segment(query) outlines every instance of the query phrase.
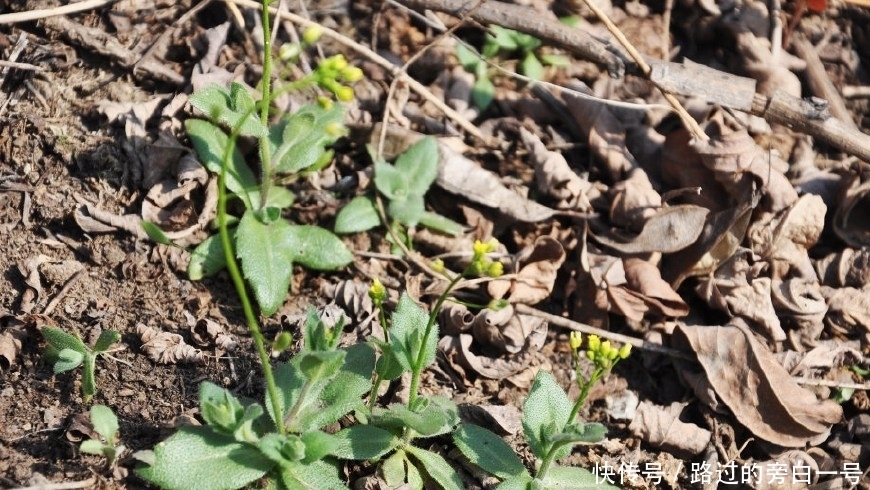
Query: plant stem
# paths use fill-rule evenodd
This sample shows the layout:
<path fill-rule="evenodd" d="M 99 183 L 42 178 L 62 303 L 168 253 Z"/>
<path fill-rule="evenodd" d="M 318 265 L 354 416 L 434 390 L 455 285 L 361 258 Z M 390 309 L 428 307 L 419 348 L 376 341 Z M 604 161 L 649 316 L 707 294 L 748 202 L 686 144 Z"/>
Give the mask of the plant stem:
<path fill-rule="evenodd" d="M 435 305 L 430 313 L 426 328 L 421 342 L 419 351 L 412 367 L 412 377 L 410 386 L 409 403 L 412 407 L 418 396 L 418 392 L 421 373 L 425 366 L 423 366 L 425 352 L 428 339 L 432 333 L 437 316 L 452 290 L 462 278 L 461 274 L 452 278 L 446 289 L 439 297 Z"/>
<path fill-rule="evenodd" d="M 263 34 L 262 38 L 263 44 L 263 74 L 260 82 L 261 88 L 260 120 L 264 128 L 268 128 L 269 116 L 271 105 L 271 94 L 272 52 L 271 29 L 271 20 L 268 6 L 272 0 L 262 0 L 263 7 L 261 11 Z M 259 149 L 262 173 L 261 190 L 261 208 L 266 206 L 270 188 L 272 184 L 273 171 L 269 146 L 268 129 L 265 134 L 259 137 Z"/>
<path fill-rule="evenodd" d="M 247 325 L 252 335 L 262 365 L 264 378 L 268 395 L 271 402 L 276 422 L 280 420 L 282 412 L 278 396 L 278 392 L 270 362 L 269 354 L 265 347 L 265 342 L 250 300 L 248 296 L 245 284 L 237 262 L 227 226 L 226 197 L 226 176 L 230 159 L 241 128 L 234 128 L 224 152 L 221 170 L 218 181 L 218 193 L 217 216 L 219 228 L 219 234 L 228 272 L 232 280 L 240 300 Z M 283 435 L 285 431 L 283 424 L 276 423 L 279 433 Z"/>
<path fill-rule="evenodd" d="M 581 407 L 585 402 L 591 388 L 604 374 L 606 370 L 599 367 L 596 367 L 589 380 L 581 384 L 581 392 L 574 405 L 568 419 L 568 423 L 573 423 L 578 415 Z"/>

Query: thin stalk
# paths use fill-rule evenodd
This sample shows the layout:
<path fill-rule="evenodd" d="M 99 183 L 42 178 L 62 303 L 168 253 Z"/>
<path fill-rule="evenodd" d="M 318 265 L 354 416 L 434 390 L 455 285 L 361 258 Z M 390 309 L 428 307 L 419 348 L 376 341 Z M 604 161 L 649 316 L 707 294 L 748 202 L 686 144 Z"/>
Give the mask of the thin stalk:
<path fill-rule="evenodd" d="M 569 423 L 573 423 L 579 413 L 580 409 L 585 402 L 591 388 L 604 374 L 606 370 L 600 368 L 596 368 L 588 381 L 584 383 L 580 386 L 581 392 L 573 406 L 572 410 L 568 419 Z"/>
<path fill-rule="evenodd" d="M 227 146 L 224 150 L 221 169 L 218 180 L 218 193 L 217 214 L 219 229 L 219 234 L 228 272 L 232 280 L 240 300 L 247 325 L 252 335 L 262 366 L 266 387 L 276 419 L 280 418 L 281 410 L 277 387 L 271 367 L 269 355 L 266 349 L 264 338 L 261 332 L 238 265 L 229 233 L 227 223 L 226 200 L 226 177 L 230 159 L 241 128 L 235 128 L 230 136 Z M 283 424 L 278 423 L 278 432 L 283 435 L 286 431 Z"/>
<path fill-rule="evenodd" d="M 421 347 L 418 353 L 412 368 L 412 377 L 410 387 L 409 402 L 409 406 L 413 406 L 418 396 L 418 392 L 421 373 L 425 366 L 423 366 L 425 351 L 425 347 L 432 332 L 437 316 L 452 290 L 458 282 L 462 279 L 462 275 L 456 275 L 450 282 L 445 290 L 439 297 L 435 305 L 431 311 L 429 317 L 422 341 L 420 345 Z"/>
<path fill-rule="evenodd" d="M 272 59 L 271 20 L 269 9 L 270 0 L 262 0 L 261 14 L 263 30 L 263 72 L 261 80 L 261 94 L 260 119 L 263 127 L 267 129 L 269 121 L 269 115 L 272 99 L 271 93 Z M 259 136 L 259 150 L 262 170 L 261 195 L 261 208 L 266 206 L 270 188 L 272 184 L 272 178 L 273 170 L 269 148 L 268 130 L 266 134 Z"/>
<path fill-rule="evenodd" d="M 298 414 L 302 407 L 302 403 L 308 398 L 308 394 L 315 381 L 311 379 L 307 379 L 300 392 L 296 402 L 288 414 L 281 423 L 283 429 L 290 425 L 290 421 L 297 417 Z"/>

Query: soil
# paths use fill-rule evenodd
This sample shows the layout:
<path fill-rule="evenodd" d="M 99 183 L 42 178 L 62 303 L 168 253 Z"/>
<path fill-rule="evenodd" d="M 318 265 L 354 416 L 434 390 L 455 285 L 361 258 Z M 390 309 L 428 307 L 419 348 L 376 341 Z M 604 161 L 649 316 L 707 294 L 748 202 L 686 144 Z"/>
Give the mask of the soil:
<path fill-rule="evenodd" d="M 175 250 L 125 232 L 85 232 L 74 216 L 87 203 L 118 216 L 139 214 L 147 192 L 127 122 L 107 115 L 107 102 L 141 103 L 190 91 L 190 74 L 204 53 L 202 34 L 233 17 L 224 2 L 213 1 L 190 17 L 184 17 L 199 1 L 141 0 L 66 16 L 77 25 L 103 32 L 141 58 L 149 46 L 159 46 L 167 76 L 96 49 L 43 20 L 0 25 L 0 60 L 8 59 L 21 35 L 29 40 L 16 61 L 41 67 L 41 71 L 10 69 L 0 87 L 0 269 L 0 329 L 17 332 L 22 345 L 12 358 L 0 356 L 0 486 L 12 488 L 49 482 L 82 482 L 82 488 L 120 489 L 149 488 L 129 470 L 137 465 L 129 454 L 152 447 L 170 434 L 180 418 L 197 418 L 197 386 L 206 379 L 253 399 L 263 397 L 258 365 L 236 296 L 224 274 L 194 282 L 187 279 Z M 121 442 L 127 449 L 117 468 L 105 468 L 102 458 L 78 453 L 82 433 L 71 429 L 75 417 L 89 409 L 82 399 L 80 370 L 54 375 L 38 326 L 48 324 L 76 333 L 91 344 L 103 329 L 121 332 L 120 347 L 98 361 L 96 403 L 107 405 L 119 415 Z M 310 15 L 365 44 L 376 43 L 403 60 L 435 37 L 401 10 L 375 1 L 309 5 Z M 640 399 L 664 403 L 676 395 L 661 391 L 663 377 L 674 375 L 666 369 L 649 372 L 638 355 L 625 362 L 592 393 L 588 416 L 609 426 L 611 442 L 601 451 L 634 455 L 637 461 L 660 461 L 666 466 L 690 461 L 641 444 L 622 421 L 608 418 L 604 395 L 630 388 Z M 311 304 L 322 306 L 329 302 L 321 286 L 355 278 L 367 284 L 370 275 L 385 275 L 387 285 L 399 291 L 414 274 L 408 262 L 384 260 L 375 273 L 365 264 L 332 273 L 314 273 L 297 267 L 287 304 L 263 325 L 267 337 L 286 327 L 287 319 Z M 158 364 L 144 354 L 137 326 L 143 325 L 180 334 L 191 343 L 190 319 L 215 321 L 240 344 L 234 351 L 216 355 L 214 344 L 202 346 L 203 362 Z M 424 392 L 451 394 L 458 402 L 521 405 L 528 385 L 477 378 L 460 390 L 440 367 L 424 377 Z M 257 58 L 254 36 L 233 27 L 218 63 L 255 85 L 258 67 L 245 60 Z M 550 369 L 564 386 L 569 386 L 571 372 L 566 330 L 551 326 L 546 343 L 530 367 Z M 528 185 L 533 171 L 516 156 L 502 153 L 508 144 L 500 148 L 478 149 L 485 167 L 500 172 L 505 181 Z M 303 193 L 291 219 L 330 226 L 337 205 Z M 153 142 L 160 131 L 169 131 L 187 145 L 181 125 L 185 110 L 169 113 L 149 112 L 140 137 Z M 516 250 L 532 236 L 565 232 L 553 223 L 496 228 L 502 241 Z M 661 31 L 661 6 L 654 1 L 648 18 L 622 17 L 635 37 Z M 337 151 L 339 180 L 363 169 L 352 161 L 362 153 L 362 140 L 351 140 Z M 389 250 L 382 234 L 372 233 L 347 239 L 351 248 L 376 255 Z M 571 278 L 559 276 L 555 295 L 538 307 L 562 314 Z M 434 50 L 427 69 L 411 74 L 435 86 L 429 67 L 439 71 L 455 63 Z M 48 0 L 0 1 L 0 12 L 52 7 Z M 450 195 L 435 188 L 428 198 L 464 222 Z M 603 459 L 595 449 L 577 450 L 569 463 L 588 466 Z M 849 22 L 861 36 L 859 19 L 870 19 L 869 11 L 851 9 Z M 498 106 L 476 120 L 478 126 L 497 124 Z M 694 47 L 710 57 L 723 48 L 708 40 Z M 853 84 L 867 74 L 856 69 L 839 75 Z M 694 487 L 685 474 L 667 484 L 675 488 Z M 499 94 L 520 90 L 501 81 Z M 355 467 L 353 477 L 363 476 L 372 469 Z M 378 70 L 362 63 L 374 79 Z M 38 269 L 36 284 L 28 271 Z M 833 9 L 834 19 L 847 15 Z M 582 144 L 570 151 L 583 154 Z M 591 70 L 580 63 L 575 71 Z M 521 438 L 513 442 L 523 452 Z M 656 44 L 645 52 L 659 52 Z M 859 115 L 863 106 L 851 106 Z"/>

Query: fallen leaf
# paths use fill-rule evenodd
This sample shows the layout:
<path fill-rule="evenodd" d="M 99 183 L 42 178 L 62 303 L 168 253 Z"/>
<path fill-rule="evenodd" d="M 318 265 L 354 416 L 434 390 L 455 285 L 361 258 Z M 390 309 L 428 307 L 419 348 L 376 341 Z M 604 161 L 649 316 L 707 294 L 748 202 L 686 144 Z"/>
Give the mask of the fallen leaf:
<path fill-rule="evenodd" d="M 140 323 L 136 325 L 136 331 L 143 343 L 142 348 L 146 355 L 155 362 L 162 364 L 175 364 L 180 362 L 198 363 L 204 361 L 204 356 L 201 351 L 186 343 L 180 335 L 159 330 Z"/>
<path fill-rule="evenodd" d="M 849 245 L 856 248 L 870 246 L 870 222 L 867 218 L 867 210 L 870 203 L 870 172 L 865 172 L 859 175 L 854 175 L 844 187 L 834 214 L 832 225 L 834 232 Z"/>
<path fill-rule="evenodd" d="M 568 209 L 584 213 L 593 211 L 588 195 L 593 188 L 592 184 L 578 175 L 573 171 L 562 153 L 554 151 L 549 151 L 538 136 L 524 128 L 520 127 L 520 136 L 529 153 L 529 157 L 535 171 L 535 179 L 538 190 L 545 195 L 548 195 L 558 200 L 557 209 Z"/>
<path fill-rule="evenodd" d="M 689 308 L 677 292 L 673 290 L 669 284 L 662 279 L 658 267 L 647 261 L 636 258 L 624 258 L 623 263 L 627 284 L 630 289 L 638 293 L 649 308 L 660 315 L 668 317 L 682 317 L 688 314 Z"/>
<path fill-rule="evenodd" d="M 846 248 L 839 252 L 832 253 L 817 261 L 814 265 L 821 283 L 831 286 L 840 287 L 845 286 L 849 287 L 860 288 L 864 285 L 870 283 L 870 248 Z"/>
<path fill-rule="evenodd" d="M 477 314 L 471 324 L 471 332 L 475 340 L 482 348 L 483 352 L 494 352 L 498 354 L 515 354 L 527 349 L 538 350 L 542 347 L 546 339 L 547 329 L 547 322 L 540 318 L 527 315 L 516 314 L 512 306 L 508 306 L 499 310 L 484 309 Z"/>
<path fill-rule="evenodd" d="M 439 328 L 442 333 L 446 335 L 457 335 L 460 333 L 467 332 L 471 329 L 476 317 L 465 305 L 449 301 L 445 301 L 439 314 Z"/>
<path fill-rule="evenodd" d="M 534 353 L 531 349 L 525 349 L 516 354 L 491 357 L 477 353 L 477 349 L 472 347 L 475 343 L 474 337 L 470 334 L 461 334 L 457 336 L 443 336 L 438 343 L 439 351 L 444 355 L 450 365 L 460 373 L 465 373 L 469 370 L 480 376 L 490 379 L 501 380 L 523 371 L 532 360 Z"/>
<path fill-rule="evenodd" d="M 600 231 L 594 234 L 590 229 L 590 236 L 597 242 L 609 248 L 625 254 L 634 254 L 654 252 L 671 253 L 682 250 L 695 243 L 704 230 L 704 224 L 709 211 L 704 208 L 693 205 L 678 205 L 661 208 L 647 219 L 640 233 L 634 236 L 626 236 L 618 234 L 614 231 L 606 232 Z"/>
<path fill-rule="evenodd" d="M 559 269 L 565 260 L 565 252 L 560 242 L 550 236 L 541 236 L 536 239 L 532 246 L 525 249 L 518 254 L 519 271 L 510 279 L 499 279 L 491 281 L 487 286 L 489 294 L 496 299 L 506 298 L 510 303 L 521 303 L 531 305 L 541 302 L 552 293 Z"/>
<path fill-rule="evenodd" d="M 646 173 L 638 167 L 630 171 L 626 179 L 617 182 L 611 189 L 611 200 L 609 212 L 610 222 L 616 226 L 626 228 L 637 233 L 647 226 L 649 220 L 662 206 L 662 200 L 660 195 L 653 187 Z"/>
<path fill-rule="evenodd" d="M 710 442 L 712 436 L 711 432 L 694 424 L 681 421 L 680 417 L 686 405 L 676 402 L 667 407 L 663 407 L 644 400 L 638 405 L 636 415 L 629 425 L 629 429 L 634 434 L 652 446 L 677 455 L 683 455 L 687 457 L 693 457 L 701 454 Z"/>
<path fill-rule="evenodd" d="M 833 400 L 818 400 L 814 394 L 798 385 L 764 345 L 760 344 L 746 327 L 735 322 L 725 326 L 694 326 L 678 325 L 673 336 L 675 347 L 694 354 L 700 362 L 704 378 L 717 397 L 730 409 L 736 419 L 758 438 L 785 447 L 803 447 L 808 444 L 817 444 L 828 436 L 832 425 L 842 418 L 842 408 Z"/>

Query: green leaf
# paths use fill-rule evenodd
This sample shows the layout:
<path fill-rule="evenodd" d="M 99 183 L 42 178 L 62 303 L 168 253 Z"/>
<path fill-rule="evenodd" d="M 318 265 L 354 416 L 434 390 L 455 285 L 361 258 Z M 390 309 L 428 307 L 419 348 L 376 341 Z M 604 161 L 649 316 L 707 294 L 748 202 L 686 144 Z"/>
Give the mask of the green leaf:
<path fill-rule="evenodd" d="M 336 218 L 334 232 L 341 234 L 362 232 L 380 226 L 381 222 L 375 204 L 372 198 L 368 196 L 358 196 L 346 204 L 339 212 Z"/>
<path fill-rule="evenodd" d="M 503 480 L 513 477 L 528 476 L 528 471 L 514 451 L 503 439 L 485 428 L 471 424 L 461 424 L 453 435 L 454 443 L 469 460 L 473 464 Z"/>
<path fill-rule="evenodd" d="M 456 472 L 444 458 L 435 453 L 412 446 L 408 445 L 405 450 L 422 465 L 428 476 L 438 484 L 443 490 L 463 490 L 463 485 Z"/>
<path fill-rule="evenodd" d="M 544 64 L 549 66 L 562 67 L 567 67 L 571 65 L 571 59 L 565 55 L 555 54 L 543 54 L 539 56 L 539 60 Z"/>
<path fill-rule="evenodd" d="M 327 152 L 326 147 L 333 144 L 343 133 L 336 128 L 341 128 L 344 117 L 344 112 L 342 104 L 334 104 L 328 109 L 319 104 L 310 104 L 304 106 L 294 113 L 275 129 L 281 130 L 281 138 L 276 150 L 272 153 L 274 168 L 277 173 L 297 173 L 319 164 Z M 269 137 L 274 142 L 276 134 Z"/>
<path fill-rule="evenodd" d="M 464 44 L 462 43 L 457 43 L 456 52 L 457 59 L 461 66 L 468 72 L 475 73 L 477 65 L 482 63 L 477 54 Z"/>
<path fill-rule="evenodd" d="M 463 226 L 456 222 L 436 213 L 425 211 L 420 217 L 419 222 L 424 226 L 431 229 L 454 236 L 460 236 L 463 232 Z"/>
<path fill-rule="evenodd" d="M 370 337 L 369 340 L 380 348 L 381 354 L 378 358 L 376 364 L 376 374 L 385 380 L 392 381 L 399 378 L 404 372 L 408 372 L 411 370 L 406 370 L 392 345 L 374 337 Z"/>
<path fill-rule="evenodd" d="M 293 463 L 281 468 L 281 483 L 283 483 L 287 490 L 347 490 L 347 487 L 339 476 L 339 470 L 337 466 L 326 461 L 320 460 L 308 464 L 300 463 Z"/>
<path fill-rule="evenodd" d="M 397 306 L 391 317 L 389 333 L 397 359 L 406 371 L 411 371 L 419 352 L 424 351 L 422 366 L 424 368 L 434 362 L 437 343 L 437 326 L 434 325 L 427 341 L 427 345 L 423 346 L 423 338 L 430 315 L 411 299 L 406 292 L 401 296 Z"/>
<path fill-rule="evenodd" d="M 431 136 L 427 136 L 413 145 L 398 157 L 395 164 L 396 169 L 401 172 L 408 185 L 408 194 L 423 196 L 428 190 L 437 177 L 439 156 L 437 140 Z"/>
<path fill-rule="evenodd" d="M 155 242 L 163 245 L 174 246 L 174 244 L 163 231 L 159 226 L 152 222 L 145 220 L 141 220 L 140 225 L 148 236 Z"/>
<path fill-rule="evenodd" d="M 390 200 L 399 199 L 405 199 L 409 193 L 410 184 L 404 174 L 394 166 L 380 160 L 374 161 L 374 180 L 376 188 Z"/>
<path fill-rule="evenodd" d="M 603 481 L 594 474 L 586 469 L 575 467 L 568 467 L 552 466 L 548 471 L 543 481 L 544 488 L 551 489 L 580 490 L 609 489 L 614 489 L 619 488 Z"/>
<path fill-rule="evenodd" d="M 342 459 L 361 460 L 377 459 L 396 448 L 400 442 L 399 438 L 389 431 L 370 425 L 356 424 L 341 430 L 334 435 L 340 443 L 333 449 L 332 455 Z"/>
<path fill-rule="evenodd" d="M 530 484 L 535 480 L 529 475 L 527 474 L 515 477 L 512 477 L 501 482 L 496 488 L 496 490 L 530 490 L 531 488 Z"/>
<path fill-rule="evenodd" d="M 293 261 L 314 270 L 334 270 L 345 266 L 352 261 L 353 255 L 339 237 L 327 230 L 318 226 L 304 225 L 290 225 L 281 229 L 282 246 L 286 248 L 284 253 Z"/>
<path fill-rule="evenodd" d="M 300 368 L 303 374 L 307 379 L 316 381 L 322 379 L 328 379 L 337 373 L 343 363 L 345 355 L 345 351 L 304 351 L 298 354 L 300 358 L 299 363 Z"/>
<path fill-rule="evenodd" d="M 111 345 L 117 342 L 121 339 L 121 335 L 117 332 L 112 330 L 103 330 L 100 334 L 92 350 L 97 353 L 101 353 L 109 349 Z"/>
<path fill-rule="evenodd" d="M 80 352 L 72 349 L 66 348 L 58 352 L 56 358 L 53 369 L 54 373 L 57 374 L 72 370 L 81 365 L 84 360 L 86 354 Z"/>
<path fill-rule="evenodd" d="M 95 365 L 96 355 L 91 353 L 87 353 L 82 361 L 83 365 L 82 374 L 82 382 L 81 389 L 83 402 L 88 404 L 97 390 L 95 378 Z"/>
<path fill-rule="evenodd" d="M 590 444 L 599 442 L 605 439 L 607 430 L 605 426 L 599 423 L 586 423 L 572 424 L 568 423 L 563 432 L 558 433 L 552 436 L 550 440 L 555 443 L 586 443 Z"/>
<path fill-rule="evenodd" d="M 517 36 L 518 32 L 513 30 L 496 25 L 491 25 L 489 28 L 490 34 L 487 36 L 490 41 L 506 51 L 512 51 L 517 49 L 520 47 L 517 43 Z"/>
<path fill-rule="evenodd" d="M 191 94 L 189 100 L 190 104 L 214 121 L 219 121 L 232 129 L 240 126 L 240 134 L 258 137 L 266 135 L 266 130 L 260 122 L 258 115 L 254 110 L 254 103 L 244 86 L 237 83 L 233 83 L 230 90 L 214 85 L 203 88 Z"/>
<path fill-rule="evenodd" d="M 232 434 L 244 416 L 244 408 L 239 400 L 229 391 L 213 383 L 207 381 L 200 384 L 199 389 L 199 401 L 201 414 L 206 423 L 216 429 L 228 434 Z"/>
<path fill-rule="evenodd" d="M 425 212 L 425 203 L 422 195 L 410 194 L 403 198 L 390 200 L 387 209 L 387 214 L 392 218 L 397 220 L 406 226 L 410 227 L 415 226 L 420 220 Z"/>
<path fill-rule="evenodd" d="M 304 463 L 310 463 L 321 459 L 330 454 L 333 454 L 342 442 L 336 435 L 331 434 L 318 430 L 306 431 L 300 436 L 305 444 L 305 456 Z"/>
<path fill-rule="evenodd" d="M 167 440 L 157 444 L 154 449 L 154 465 L 135 470 L 138 475 L 146 480 L 167 490 L 228 490 L 237 489 L 249 484 L 260 478 L 276 464 L 266 458 L 256 447 L 234 441 L 231 437 L 216 433 L 209 427 L 183 427 Z"/>
<path fill-rule="evenodd" d="M 434 396 L 426 399 L 429 403 L 422 411 L 414 411 L 403 404 L 392 404 L 386 408 L 374 408 L 371 417 L 371 423 L 377 426 L 389 429 L 400 430 L 406 428 L 412 429 L 421 437 L 430 437 L 445 434 L 452 431 L 459 421 L 458 410 L 453 402 L 443 397 Z"/>
<path fill-rule="evenodd" d="M 288 251 L 288 234 L 292 234 L 289 224 L 283 220 L 278 220 L 267 225 L 259 221 L 251 211 L 246 211 L 240 221 L 236 235 L 237 256 L 242 260 L 242 271 L 253 291 L 263 315 L 270 316 L 282 305 L 287 295 L 292 275 L 292 257 Z"/>
<path fill-rule="evenodd" d="M 226 267 L 225 255 L 222 246 L 220 235 L 216 234 L 208 237 L 193 250 L 187 269 L 189 279 L 193 281 L 197 281 L 209 276 L 213 275 L 222 270 Z M 235 228 L 229 230 L 232 240 L 235 235 Z"/>
<path fill-rule="evenodd" d="M 210 171 L 216 174 L 220 174 L 225 150 L 230 143 L 229 136 L 219 127 L 207 121 L 199 119 L 188 119 L 185 123 L 185 127 L 193 145 L 202 164 Z M 226 178 L 226 186 L 232 192 L 240 196 L 248 209 L 258 209 L 260 203 L 259 186 L 255 175 L 247 165 L 238 147 L 234 147 L 227 167 Z"/>
<path fill-rule="evenodd" d="M 380 469 L 384 480 L 390 488 L 396 488 L 406 481 L 407 473 L 407 467 L 412 466 L 407 460 L 405 452 L 399 449 L 382 463 Z M 420 481 L 420 487 L 422 487 L 422 481 Z"/>
<path fill-rule="evenodd" d="M 482 110 L 487 109 L 494 99 L 496 90 L 494 85 L 488 76 L 484 75 L 478 77 L 472 88 L 471 98 L 473 103 Z"/>
<path fill-rule="evenodd" d="M 110 445 L 115 444 L 119 428 L 117 417 L 109 407 L 102 405 L 93 405 L 90 410 L 90 420 L 95 431 L 102 436 L 105 442 Z"/>
<path fill-rule="evenodd" d="M 523 405 L 522 423 L 527 441 L 532 451 L 538 459 L 543 459 L 553 445 L 551 439 L 556 433 L 563 432 L 568 423 L 568 419 L 573 407 L 564 390 L 560 387 L 549 373 L 545 371 L 539 371 L 536 377 L 528 397 Z M 555 460 L 567 455 L 570 451 L 570 446 L 565 446 L 558 450 Z"/>
<path fill-rule="evenodd" d="M 89 351 L 88 347 L 85 345 L 79 337 L 68 333 L 59 328 L 48 326 L 43 326 L 39 329 L 46 340 L 49 346 L 57 352 L 59 352 L 65 349 L 69 349 L 83 354 Z"/>
<path fill-rule="evenodd" d="M 520 72 L 526 76 L 534 80 L 542 80 L 544 73 L 544 67 L 534 53 L 528 52 L 523 58 L 520 64 Z"/>
<path fill-rule="evenodd" d="M 106 450 L 111 448 L 99 441 L 92 439 L 87 439 L 89 440 L 82 441 L 79 447 L 80 452 L 90 454 L 101 456 L 105 454 Z"/>

